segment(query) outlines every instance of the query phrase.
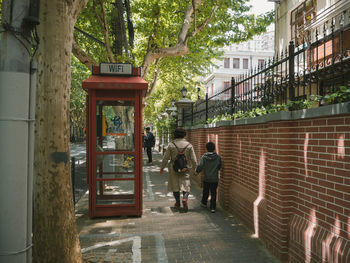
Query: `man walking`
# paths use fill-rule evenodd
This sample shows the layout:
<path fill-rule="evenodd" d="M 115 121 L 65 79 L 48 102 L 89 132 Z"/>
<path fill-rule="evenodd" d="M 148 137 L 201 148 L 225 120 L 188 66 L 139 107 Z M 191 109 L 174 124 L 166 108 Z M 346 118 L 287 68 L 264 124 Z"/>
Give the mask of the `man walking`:
<path fill-rule="evenodd" d="M 144 130 L 146 130 L 145 145 L 148 158 L 148 164 L 152 164 L 152 147 L 156 146 L 155 145 L 155 138 L 153 134 L 150 130 L 150 127 L 148 127 Z"/>

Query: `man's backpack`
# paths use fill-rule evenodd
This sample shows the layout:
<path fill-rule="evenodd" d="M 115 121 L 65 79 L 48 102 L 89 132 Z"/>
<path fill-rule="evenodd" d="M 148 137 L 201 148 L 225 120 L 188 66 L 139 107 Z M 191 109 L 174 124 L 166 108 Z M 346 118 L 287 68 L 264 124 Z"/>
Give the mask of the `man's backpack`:
<path fill-rule="evenodd" d="M 185 151 L 189 144 L 187 144 L 180 152 L 180 150 L 174 142 L 172 142 L 175 146 L 178 152 L 176 156 L 174 161 L 173 166 L 174 171 L 179 173 L 183 173 L 187 171 L 187 160 L 185 155 Z"/>

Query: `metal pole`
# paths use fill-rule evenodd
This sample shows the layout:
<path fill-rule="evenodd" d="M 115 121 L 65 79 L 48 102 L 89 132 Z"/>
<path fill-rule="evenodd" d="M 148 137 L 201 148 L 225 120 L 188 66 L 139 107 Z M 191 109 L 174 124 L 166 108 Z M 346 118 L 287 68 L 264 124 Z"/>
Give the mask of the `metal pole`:
<path fill-rule="evenodd" d="M 234 95 L 235 87 L 235 80 L 233 76 L 231 79 L 231 107 L 230 111 L 232 115 L 234 112 L 234 103 L 235 93 Z"/>
<path fill-rule="evenodd" d="M 290 101 L 294 101 L 295 95 L 295 91 L 294 74 L 294 45 L 293 41 L 290 41 L 289 48 L 289 99 Z"/>
<path fill-rule="evenodd" d="M 206 93 L 206 110 L 205 123 L 207 123 L 208 117 L 208 93 Z"/>
<path fill-rule="evenodd" d="M 27 27 L 29 2 L 25 0 L 3 0 L 3 25 L 8 24 L 6 28 L 0 25 L 0 146 L 0 167 L 1 171 L 0 184 L 0 261 L 8 263 L 24 263 L 31 262 L 32 234 L 32 203 L 33 135 L 33 104 L 30 100 L 34 93 L 30 89 L 30 48 L 31 30 Z"/>
<path fill-rule="evenodd" d="M 71 160 L 71 175 L 72 185 L 73 199 L 73 203 L 75 206 L 75 157 L 72 157 Z"/>
<path fill-rule="evenodd" d="M 194 117 L 194 105 L 192 102 L 191 107 L 191 125 L 193 125 Z"/>

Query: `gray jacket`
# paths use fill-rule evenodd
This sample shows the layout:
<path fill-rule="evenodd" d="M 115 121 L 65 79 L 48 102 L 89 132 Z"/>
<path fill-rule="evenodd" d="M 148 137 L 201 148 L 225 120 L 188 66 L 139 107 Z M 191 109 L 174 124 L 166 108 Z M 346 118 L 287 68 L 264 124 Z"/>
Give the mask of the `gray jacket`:
<path fill-rule="evenodd" d="M 219 181 L 219 177 L 218 172 L 221 168 L 221 157 L 215 152 L 207 152 L 202 156 L 198 165 L 195 172 L 200 173 L 203 169 L 204 175 L 203 181 L 211 183 L 216 183 Z"/>

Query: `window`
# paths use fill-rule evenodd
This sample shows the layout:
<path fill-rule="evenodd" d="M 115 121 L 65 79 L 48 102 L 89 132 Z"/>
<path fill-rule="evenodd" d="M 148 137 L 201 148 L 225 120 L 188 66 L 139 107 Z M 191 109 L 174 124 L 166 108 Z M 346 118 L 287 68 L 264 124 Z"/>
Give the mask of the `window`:
<path fill-rule="evenodd" d="M 224 61 L 224 68 L 230 68 L 230 59 L 229 58 L 225 58 Z"/>
<path fill-rule="evenodd" d="M 315 20 L 316 12 L 316 5 L 317 1 L 315 0 L 306 0 L 304 2 L 291 12 L 291 26 L 292 40 L 300 45 L 300 44 L 304 42 L 302 41 L 307 39 L 307 35 L 308 33 L 305 29 L 305 27 L 309 25 L 313 21 Z"/>
<path fill-rule="evenodd" d="M 233 68 L 238 69 L 239 69 L 239 67 L 240 59 L 238 58 L 233 58 Z"/>
<path fill-rule="evenodd" d="M 243 59 L 243 69 L 248 69 L 248 61 L 250 60 L 246 59 Z"/>
<path fill-rule="evenodd" d="M 229 89 L 230 87 L 230 83 L 231 85 L 230 81 L 224 81 L 223 84 L 223 90 L 221 91 L 224 91 L 222 95 L 222 100 L 226 100 L 230 98 L 231 96 L 231 90 Z"/>
<path fill-rule="evenodd" d="M 262 69 L 264 68 L 265 60 L 263 59 L 258 59 L 258 66 L 261 70 Z"/>

